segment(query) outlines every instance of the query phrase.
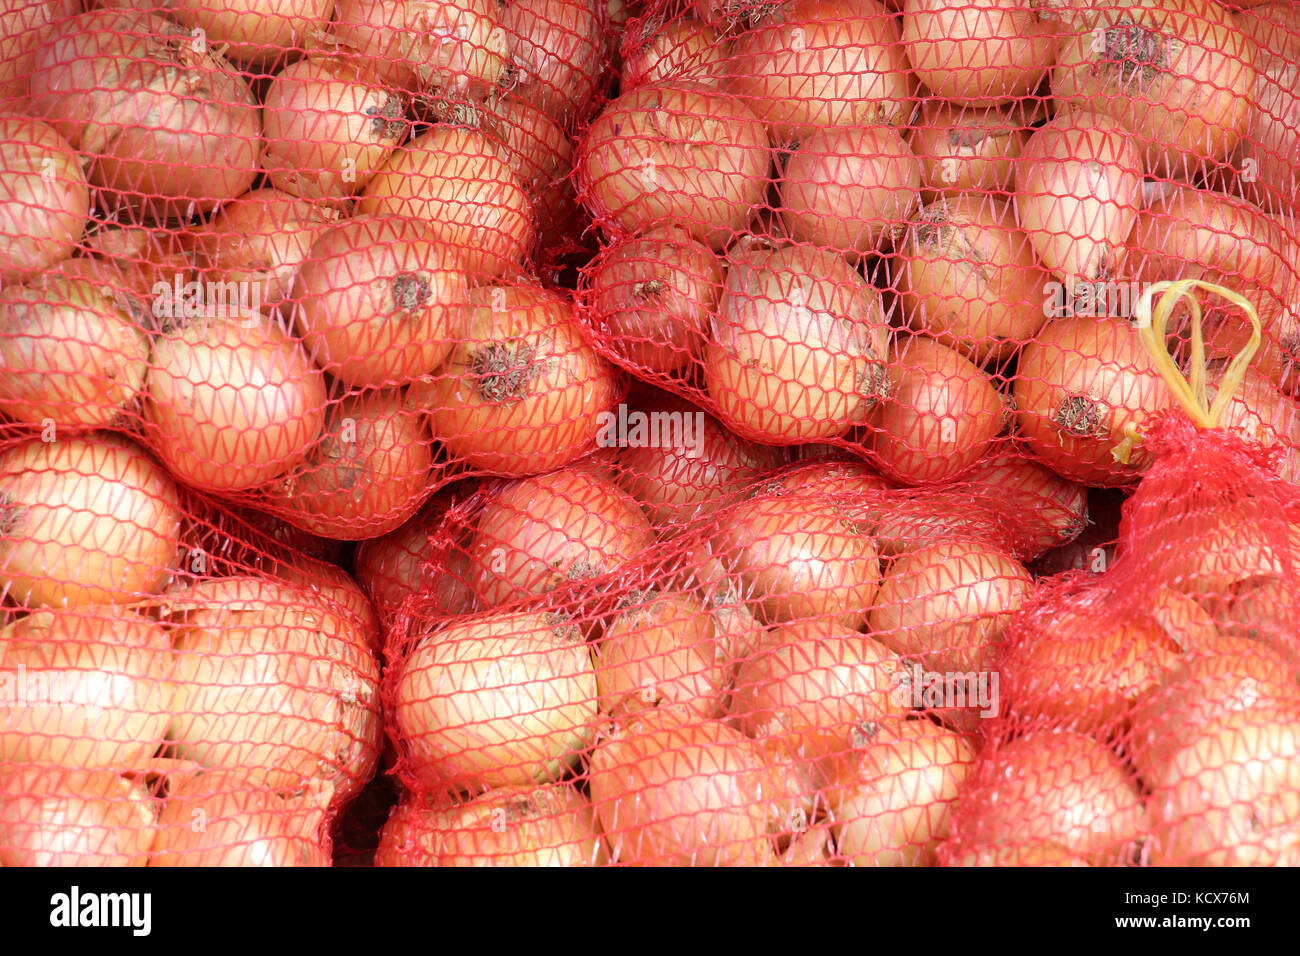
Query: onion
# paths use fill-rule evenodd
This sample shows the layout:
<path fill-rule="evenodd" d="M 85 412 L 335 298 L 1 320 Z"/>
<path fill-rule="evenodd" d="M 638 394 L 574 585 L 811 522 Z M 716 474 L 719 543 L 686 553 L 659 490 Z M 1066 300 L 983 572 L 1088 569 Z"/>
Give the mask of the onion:
<path fill-rule="evenodd" d="M 125 295 L 115 295 L 112 288 L 88 278 L 69 278 L 49 273 L 38 282 L 0 289 L 0 366 L 6 372 L 0 380 L 0 411 L 17 422 L 74 429 L 110 426 L 143 386 L 150 344 Z"/>
<path fill-rule="evenodd" d="M 991 670 L 995 646 L 1001 643 L 1012 616 L 1032 594 L 1033 580 L 1023 566 L 1007 555 L 974 542 L 954 541 L 927 545 L 896 558 L 885 575 L 868 618 L 869 630 L 876 638 L 901 655 L 919 659 L 927 669 L 947 673 Z"/>
<path fill-rule="evenodd" d="M 884 394 L 887 380 L 885 366 L 888 326 L 880 294 L 835 255 L 825 250 L 791 245 L 773 249 L 757 242 L 741 246 L 731 254 L 726 282 L 713 323 L 713 335 L 705 351 L 705 381 L 720 420 L 743 437 L 786 444 L 832 438 L 863 422 Z"/>
<path fill-rule="evenodd" d="M 31 606 L 73 606 L 126 602 L 157 591 L 162 585 L 179 540 L 181 516 L 178 492 L 171 478 L 136 445 L 120 437 L 97 433 L 47 442 L 39 439 L 24 440 L 0 453 L 0 582 L 11 600 Z"/>
<path fill-rule="evenodd" d="M 1116 460 L 1111 452 L 1126 440 L 1128 430 L 1143 429 L 1173 403 L 1170 393 L 1130 324 L 1119 318 L 1078 316 L 1051 321 L 1022 351 L 1013 389 L 1020 433 L 1034 453 L 1055 472 L 1067 478 L 1092 485 L 1111 486 L 1129 484 L 1151 464 L 1151 455 L 1140 445 L 1134 449 L 1127 465 Z"/>
<path fill-rule="evenodd" d="M 690 237 L 684 230 L 666 226 L 609 246 L 584 274 L 583 307 L 603 336 L 608 336 L 608 350 L 634 370 L 667 373 L 690 368 L 703 354 L 709 318 L 716 308 L 723 277 L 722 263 L 706 245 Z"/>
<path fill-rule="evenodd" d="M 911 485 L 953 479 L 982 458 L 1006 423 L 1007 411 L 1002 397 L 986 374 L 954 350 L 926 338 L 912 337 L 893 347 L 888 375 L 892 384 L 890 395 L 876 410 L 873 419 L 872 461 L 889 477 Z"/>
<path fill-rule="evenodd" d="M 1150 175 L 1190 180 L 1203 165 L 1226 160 L 1248 129 L 1256 77 L 1252 47 L 1223 6 L 1211 0 L 1148 0 L 1138 3 L 1093 5 L 1093 24 L 1072 26 L 1072 35 L 1061 39 L 1051 80 L 1059 110 L 1085 108 L 1110 117 L 1136 134 Z"/>
<path fill-rule="evenodd" d="M 1076 539 L 1090 526 L 1087 489 L 1076 483 L 1064 479 L 1020 452 L 1011 451 L 987 460 L 962 476 L 960 487 L 953 488 L 945 497 L 955 505 L 974 497 L 996 511 L 1002 520 L 1000 529 L 1010 533 L 1011 553 L 1021 560 L 1032 560 L 1047 551 Z"/>
<path fill-rule="evenodd" d="M 706 542 L 683 559 L 679 573 L 669 576 L 664 585 L 688 589 L 699 597 L 712 618 L 720 655 L 727 663 L 729 678 L 736 663 L 756 652 L 764 638 L 764 629 L 747 605 L 737 576 L 728 570 L 711 552 L 711 543 Z"/>
<path fill-rule="evenodd" d="M 398 804 L 381 831 L 375 866 L 504 867 L 567 867 L 603 865 L 607 860 L 591 808 L 576 790 L 566 784 L 531 787 L 509 787 L 493 790 L 464 803 L 445 807 L 410 795 Z"/>
<path fill-rule="evenodd" d="M 1150 575 L 1158 575 L 1163 582 L 1212 608 L 1221 601 L 1230 600 L 1234 587 L 1254 579 L 1290 575 L 1300 535 L 1276 510 L 1262 499 L 1243 497 L 1214 506 L 1203 505 L 1162 530 L 1162 550 Z"/>
<path fill-rule="evenodd" d="M 1220 428 L 1234 432 L 1247 441 L 1278 449 L 1279 457 L 1277 472 L 1282 479 L 1300 485 L 1300 403 L 1280 391 L 1253 369 L 1247 369 L 1245 376 L 1224 409 L 1219 424 Z M 1221 370 L 1212 370 L 1207 387 L 1207 399 L 1212 403 L 1219 392 L 1219 380 L 1215 373 Z"/>
<path fill-rule="evenodd" d="M 50 125 L 28 116 L 0 116 L 0 166 L 6 173 L 0 180 L 0 282 L 10 282 L 54 265 L 72 255 L 86 225 L 90 210 L 90 193 L 81 162 L 70 143 Z"/>
<path fill-rule="evenodd" d="M 1149 803 L 1151 820 L 1150 861 L 1156 865 L 1245 866 L 1296 866 L 1300 858 L 1300 707 L 1255 705 L 1196 723 L 1188 730 L 1188 743 L 1155 760 L 1138 755 L 1138 770 L 1153 789 Z"/>
<path fill-rule="evenodd" d="M 832 127 L 859 128 L 875 124 L 904 126 L 910 117 L 915 84 L 910 76 L 897 22 L 877 0 L 793 0 L 789 3 L 764 5 L 763 12 L 780 13 L 760 20 L 736 38 L 734 52 L 725 61 L 730 86 L 768 125 L 774 144 L 786 145 Z"/>
<path fill-rule="evenodd" d="M 1124 246 L 1142 204 L 1142 175 L 1140 154 L 1129 133 L 1114 120 L 1093 112 L 1062 113 L 1032 133 L 1018 160 L 1015 173 L 1017 216 L 1042 264 L 1064 282 L 1064 290 L 1072 303 L 1081 285 L 1115 278 L 1123 258 Z"/>
<path fill-rule="evenodd" d="M 155 867 L 204 866 L 247 867 L 330 866 L 330 860 L 322 834 L 324 804 L 328 802 L 328 787 L 323 794 L 317 783 L 302 793 L 278 792 L 237 771 L 211 771 L 189 776 L 171 775 L 169 792 L 160 812 L 150 865 Z"/>
<path fill-rule="evenodd" d="M 574 764 L 593 739 L 597 717 L 597 686 L 588 651 L 577 628 L 536 612 L 482 614 L 458 620 L 442 630 L 424 636 L 399 669 L 393 718 L 408 757 L 408 771 L 422 784 L 437 788 L 480 789 L 558 780 Z"/>
<path fill-rule="evenodd" d="M 94 771 L 17 765 L 0 769 L 0 865 L 30 867 L 110 867 L 145 866 L 154 837 L 155 812 L 143 786 L 110 771 Z"/>
<path fill-rule="evenodd" d="M 540 247 L 546 248 L 568 233 L 584 225 L 572 178 L 574 147 L 567 134 L 555 119 L 537 106 L 512 94 L 496 98 L 481 114 L 481 128 L 503 146 L 508 160 L 532 201 L 533 213 L 536 218 Z"/>
<path fill-rule="evenodd" d="M 877 547 L 862 523 L 853 521 L 845 508 L 819 494 L 810 493 L 760 494 L 719 515 L 719 529 L 714 537 L 714 550 L 720 561 L 743 581 L 745 595 L 757 617 L 770 624 L 813 618 L 854 630 L 863 623 L 876 593 L 880 575 Z"/>
<path fill-rule="evenodd" d="M 663 393 L 640 401 L 625 415 L 641 431 L 612 436 L 617 447 L 615 481 L 637 500 L 654 526 L 670 531 L 711 513 L 740 497 L 760 474 L 778 464 L 777 450 L 744 441 L 731 434 L 718 421 L 682 399 Z"/>
<path fill-rule="evenodd" d="M 316 239 L 333 217 L 319 206 L 278 189 L 264 188 L 251 191 L 227 204 L 206 224 L 187 234 L 197 266 L 211 282 L 238 283 L 241 288 L 256 292 L 258 304 L 263 313 L 269 315 L 291 292 L 295 273 Z"/>
<path fill-rule="evenodd" d="M 1056 52 L 1056 36 L 1052 28 L 1020 0 L 983 0 L 976 4 L 946 0 L 905 0 L 902 37 L 908 60 L 920 81 L 939 98 L 959 104 L 989 105 L 1033 94 L 1051 66 Z"/>
<path fill-rule="evenodd" d="M 1067 731 L 1037 730 L 985 749 L 978 757 L 954 813 L 954 833 L 961 837 L 950 846 L 957 855 L 972 847 L 1053 844 L 1093 865 L 1120 865 L 1128 861 L 1145 827 L 1145 811 L 1132 775 L 1115 754 L 1090 737 Z"/>
<path fill-rule="evenodd" d="M 651 543 L 653 532 L 634 500 L 610 481 L 582 467 L 572 466 L 548 474 L 511 481 L 480 513 L 469 552 L 469 579 L 480 608 L 489 608 L 525 597 L 542 595 L 566 583 L 610 573 L 629 563 Z"/>
<path fill-rule="evenodd" d="M 854 257 L 891 244 L 897 239 L 917 204 L 923 166 L 897 131 L 880 125 L 844 128 L 829 127 L 811 132 L 789 156 L 780 188 L 784 224 L 794 240 L 825 246 Z"/>
<path fill-rule="evenodd" d="M 254 562 L 254 568 L 279 583 L 290 585 L 311 593 L 318 600 L 331 604 L 350 629 L 361 636 L 366 646 L 375 651 L 381 650 L 382 638 L 380 620 L 375 608 L 363 590 L 347 571 L 330 562 L 314 560 L 305 556 L 298 556 L 291 561 L 264 556 Z"/>
<path fill-rule="evenodd" d="M 595 0 L 510 0 L 502 10 L 501 21 L 511 43 L 511 89 L 566 125 L 578 120 L 595 95 L 602 72 L 602 11 Z"/>
<path fill-rule="evenodd" d="M 350 395 L 328 409 L 323 433 L 305 461 L 269 489 L 268 498 L 290 523 L 318 535 L 344 540 L 360 540 L 385 534 L 400 526 L 418 510 L 428 483 L 433 462 L 430 440 L 418 416 L 404 407 L 401 394 L 383 391 Z"/>
<path fill-rule="evenodd" d="M 847 772 L 842 771 L 841 782 L 829 798 L 837 825 L 835 831 L 837 852 L 859 866 L 934 866 L 937 848 L 948 837 L 950 813 L 977 754 L 967 739 L 926 720 L 911 720 L 892 724 L 870 724 L 868 733 L 859 735 L 859 748 L 850 755 Z"/>
<path fill-rule="evenodd" d="M 1033 620 L 1017 629 L 1000 666 L 1013 712 L 1026 717 L 1045 716 L 1056 725 L 1082 730 L 1109 728 L 1124 718 L 1134 701 L 1174 666 L 1186 644 L 1182 628 L 1165 628 L 1156 616 L 1145 610 L 1116 618 L 1111 609 L 1116 597 L 1103 591 L 1086 591 L 1036 608 Z M 1202 626 L 1209 625 L 1208 617 L 1194 605 L 1184 613 L 1195 616 Z"/>
<path fill-rule="evenodd" d="M 462 329 L 468 293 L 466 277 L 460 268 L 459 251 L 427 236 L 415 223 L 391 217 L 360 216 L 343 220 L 319 234 L 298 270 L 293 287 L 293 315 L 307 351 L 333 377 L 353 387 L 401 385 L 438 369 L 451 353 Z"/>
<path fill-rule="evenodd" d="M 661 18 L 651 16 L 631 26 L 623 36 L 624 51 L 620 82 L 620 90 L 629 90 L 637 86 L 675 79 L 682 79 L 720 89 L 724 68 L 724 41 L 716 29 L 689 16 L 680 17 L 664 22 Z"/>
<path fill-rule="evenodd" d="M 209 767 L 245 774 L 251 783 L 275 789 L 297 789 L 311 784 L 328 788 L 336 807 L 345 802 L 368 781 L 378 763 L 380 746 L 379 665 L 371 653 L 368 636 L 337 606 L 303 589 L 249 576 L 205 581 L 166 597 L 176 650 L 174 711 L 168 736 L 174 756 Z"/>
<path fill-rule="evenodd" d="M 82 243 L 85 250 L 101 258 L 63 260 L 58 267 L 62 272 L 95 263 L 116 269 L 118 275 L 112 286 L 153 300 L 160 297 L 162 286 L 175 290 L 178 276 L 181 289 L 199 277 L 194 259 L 196 230 L 187 233 L 173 229 L 123 225 L 103 220 L 93 220 Z"/>
<path fill-rule="evenodd" d="M 3 0 L 0 4 L 0 111 L 27 112 L 28 81 L 44 32 L 51 24 L 82 12 L 81 0 Z M 0 142 L 8 141 L 9 135 L 0 135 Z M 5 161 L 4 168 L 9 169 L 9 164 Z"/>
<path fill-rule="evenodd" d="M 635 234 L 656 226 L 676 225 L 715 249 L 721 249 L 746 226 L 762 202 L 768 183 L 770 151 L 762 124 L 740 100 L 705 87 L 674 81 L 637 87 L 617 97 L 593 120 L 579 151 L 580 194 L 598 221 Z"/>
<path fill-rule="evenodd" d="M 204 490 L 231 491 L 259 486 L 302 462 L 319 436 L 325 417 L 326 389 L 322 372 L 311 363 L 301 345 L 274 325 L 255 315 L 252 320 L 199 319 L 161 333 L 155 340 L 144 411 L 146 429 L 162 461 L 178 479 Z"/>
<path fill-rule="evenodd" d="M 605 622 L 604 636 L 593 654 L 602 712 L 618 718 L 656 707 L 680 705 L 693 714 L 709 719 L 723 716 L 727 675 L 713 620 L 697 597 L 686 593 L 633 591 L 621 604 L 620 610 Z"/>
<path fill-rule="evenodd" d="M 1268 208 L 1286 208 L 1300 192 L 1300 120 L 1300 13 L 1291 2 L 1273 0 L 1235 14 L 1237 26 L 1254 46 L 1257 75 L 1253 91 L 1250 127 L 1239 142 L 1231 163 L 1232 170 L 1239 171 L 1237 183 L 1249 198 Z"/>
<path fill-rule="evenodd" d="M 1254 364 L 1255 369 L 1279 385 L 1293 386 L 1295 357 L 1300 346 L 1300 322 L 1292 304 L 1297 291 L 1288 256 L 1293 254 L 1284 225 L 1247 202 L 1224 195 L 1182 186 L 1141 210 L 1129 239 L 1128 270 L 1139 287 L 1164 280 L 1197 279 L 1221 285 L 1246 297 L 1255 307 L 1264 332 Z M 1206 301 L 1201 320 L 1208 358 L 1225 360 L 1240 351 L 1249 341 L 1253 328 L 1243 310 L 1219 297 Z M 1185 303 L 1180 303 L 1169 316 L 1170 335 L 1189 336 L 1190 311 Z"/>
<path fill-rule="evenodd" d="M 1031 133 L 1030 124 L 1035 117 L 1028 109 L 1008 108 L 979 109 L 954 105 L 942 101 L 927 100 L 908 138 L 911 149 L 922 162 L 922 201 L 929 203 L 944 195 L 957 195 L 965 192 L 1008 193 L 1013 191 L 1016 164 Z"/>
<path fill-rule="evenodd" d="M 805 463 L 797 458 L 790 466 L 779 473 L 766 478 L 763 483 L 763 490 L 770 493 L 784 492 L 810 496 L 831 496 L 839 505 L 852 509 L 861 508 L 864 514 L 868 512 L 868 504 L 882 492 L 888 491 L 894 486 L 865 462 L 855 458 L 823 460 L 811 459 L 812 463 Z M 800 446 L 804 450 L 815 446 Z"/>
<path fill-rule="evenodd" d="M 293 59 L 312 36 L 328 27 L 335 0 L 214 0 L 174 0 L 166 6 L 176 20 L 191 30 L 202 30 L 209 46 L 223 48 L 223 55 L 252 72 L 265 71 L 286 59 Z"/>
<path fill-rule="evenodd" d="M 384 84 L 465 104 L 480 100 L 505 76 L 511 41 L 501 22 L 498 5 L 491 0 L 336 0 L 333 32 L 346 49 L 359 52 L 376 71 Z"/>
<path fill-rule="evenodd" d="M 1045 275 L 1038 265 L 1028 237 L 1017 228 L 1011 207 L 994 197 L 972 195 L 940 200 L 920 210 L 909 225 L 895 259 L 894 284 L 901 294 L 904 312 L 912 326 L 981 363 L 991 359 L 1004 359 L 1035 335 L 1045 322 L 1041 291 Z"/>
<path fill-rule="evenodd" d="M 267 147 L 263 163 L 272 184 L 290 194 L 309 199 L 340 200 L 361 191 L 406 136 L 405 105 L 402 96 L 382 88 L 379 77 L 364 66 L 340 57 L 315 54 L 286 67 L 274 77 L 264 96 L 263 117 Z"/>
<path fill-rule="evenodd" d="M 738 732 L 718 721 L 702 721 L 665 708 L 646 712 L 617 727 L 613 735 L 599 743 L 589 759 L 589 785 L 591 798 L 614 861 L 626 865 L 684 866 L 765 865 L 773 861 L 773 848 L 764 834 L 768 813 L 764 790 L 766 770 L 758 750 Z"/>
<path fill-rule="evenodd" d="M 999 521 L 1000 515 L 979 498 L 963 492 L 964 482 L 939 487 L 903 491 L 865 509 L 865 518 L 873 528 L 881 554 L 894 558 L 922 548 L 959 541 L 969 541 L 1002 551 L 1008 550 L 1007 536 Z"/>
<path fill-rule="evenodd" d="M 112 605 L 59 611 L 38 610 L 0 631 L 0 681 L 8 689 L 1 702 L 0 760 L 79 768 L 142 769 L 164 739 L 172 705 L 170 684 L 166 680 L 170 655 L 170 641 L 158 623 Z"/>
<path fill-rule="evenodd" d="M 431 536 L 438 531 L 454 498 L 440 492 L 415 516 L 387 535 L 361 542 L 357 549 L 354 561 L 355 574 L 384 619 L 392 619 L 408 595 L 415 593 L 433 597 L 442 612 L 449 616 L 466 613 L 471 610 L 473 596 L 468 583 L 469 575 L 468 556 L 461 546 L 455 543 L 441 551 L 433 550 Z M 430 561 L 436 562 L 437 570 L 431 573 L 427 568 Z"/>
<path fill-rule="evenodd" d="M 364 188 L 356 212 L 397 215 L 418 222 L 433 240 L 454 248 L 463 268 L 473 277 L 499 276 L 518 266 L 532 244 L 533 233 L 528 196 L 520 180 L 494 142 L 479 130 L 444 125 L 436 126 L 393 153 Z"/>
<path fill-rule="evenodd" d="M 470 289 L 470 309 L 463 334 L 440 372 L 410 387 L 409 405 L 429 413 L 434 433 L 449 452 L 472 467 L 506 475 L 524 475 L 551 470 L 571 462 L 591 447 L 600 423 L 617 396 L 613 370 L 584 339 L 571 303 L 556 294 L 531 285 L 505 285 Z"/>
<path fill-rule="evenodd" d="M 1020 843 L 1016 842 L 972 847 L 958 855 L 950 857 L 943 865 L 958 867 L 1088 867 L 1088 861 L 1055 843 Z"/>
<path fill-rule="evenodd" d="M 74 147 L 94 156 L 89 178 L 113 202 L 159 219 L 191 217 L 247 191 L 256 176 L 261 153 L 261 123 L 256 103 L 246 83 L 223 57 L 209 50 L 203 38 L 150 13 L 107 10 L 86 13 L 60 22 L 45 36 L 30 78 L 32 112 L 50 121 Z"/>
<path fill-rule="evenodd" d="M 1290 661 L 1300 662 L 1300 641 L 1290 623 L 1300 612 L 1295 594 L 1285 579 L 1277 576 L 1263 576 L 1239 582 L 1234 588 L 1230 599 L 1224 600 L 1221 595 L 1212 605 L 1211 609 L 1218 627 L 1225 636 L 1248 638 L 1282 654 Z"/>
<path fill-rule="evenodd" d="M 758 651 L 737 665 L 730 710 L 735 724 L 749 737 L 771 742 L 783 755 L 803 760 L 835 759 L 854 748 L 853 735 L 862 722 L 901 718 L 910 709 L 911 693 L 899 693 L 907 677 L 901 661 L 878 641 L 824 620 L 790 624 L 769 632 Z"/>

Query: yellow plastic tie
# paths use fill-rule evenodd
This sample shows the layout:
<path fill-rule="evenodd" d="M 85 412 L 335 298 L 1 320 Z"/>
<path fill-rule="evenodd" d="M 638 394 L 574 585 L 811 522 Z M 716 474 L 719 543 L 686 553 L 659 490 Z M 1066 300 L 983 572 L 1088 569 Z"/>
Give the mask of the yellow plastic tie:
<path fill-rule="evenodd" d="M 1156 282 L 1145 290 L 1138 302 L 1136 320 L 1139 339 L 1177 402 L 1199 427 L 1207 429 L 1217 428 L 1228 405 L 1232 400 L 1259 348 L 1262 338 L 1262 327 L 1255 306 L 1243 296 L 1225 287 L 1198 279 Z M 1213 404 L 1207 399 L 1207 382 L 1208 374 L 1202 326 L 1202 309 L 1193 289 L 1203 290 L 1219 296 L 1243 309 L 1250 322 L 1252 330 L 1249 341 L 1231 361 L 1224 373 Z M 1189 301 L 1192 316 L 1191 333 L 1190 380 L 1184 376 L 1168 350 L 1167 331 L 1168 320 L 1184 297 Z M 1128 425 L 1125 431 L 1125 439 L 1111 451 L 1114 459 L 1127 465 L 1133 450 L 1143 439 L 1136 426 Z M 1160 297 L 1153 307 L 1151 302 L 1158 293 Z"/>

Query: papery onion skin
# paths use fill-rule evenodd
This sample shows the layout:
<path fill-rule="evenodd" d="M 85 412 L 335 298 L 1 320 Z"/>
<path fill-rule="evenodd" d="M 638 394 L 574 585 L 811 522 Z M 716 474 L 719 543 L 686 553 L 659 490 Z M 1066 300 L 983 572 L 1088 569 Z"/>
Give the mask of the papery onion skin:
<path fill-rule="evenodd" d="M 178 0 L 167 3 L 167 10 L 178 22 L 191 29 L 202 29 L 207 45 L 223 49 L 223 55 L 251 72 L 266 71 L 286 59 L 296 58 L 315 33 L 328 27 L 335 0 Z"/>
<path fill-rule="evenodd" d="M 90 191 L 81 161 L 66 138 L 52 125 L 30 116 L 0 116 L 0 165 L 6 172 L 0 180 L 0 282 L 8 283 L 40 271 L 72 256 L 90 214 Z"/>

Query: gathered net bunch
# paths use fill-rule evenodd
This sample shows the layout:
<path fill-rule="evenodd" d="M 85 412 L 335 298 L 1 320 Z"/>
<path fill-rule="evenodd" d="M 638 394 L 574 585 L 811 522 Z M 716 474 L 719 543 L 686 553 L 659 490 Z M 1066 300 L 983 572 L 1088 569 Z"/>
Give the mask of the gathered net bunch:
<path fill-rule="evenodd" d="M 1288 865 L 1300 862 L 1300 222 L 1300 15 L 1290 2 L 1030 0 L 170 0 L 0 0 L 0 865 Z"/>

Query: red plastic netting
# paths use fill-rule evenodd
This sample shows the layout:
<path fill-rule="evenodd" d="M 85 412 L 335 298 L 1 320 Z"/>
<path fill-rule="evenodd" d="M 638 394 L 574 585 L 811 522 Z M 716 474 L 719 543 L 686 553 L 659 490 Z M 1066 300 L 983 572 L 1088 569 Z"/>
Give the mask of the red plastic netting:
<path fill-rule="evenodd" d="M 0 688 L 0 864 L 783 865 L 1271 864 L 1300 862 L 1295 485 L 1300 479 L 1299 19 L 1292 3 L 1197 0 L 289 0 L 272 8 L 231 0 L 0 0 Z M 1176 280 L 1197 280 L 1196 299 L 1156 300 Z"/>

